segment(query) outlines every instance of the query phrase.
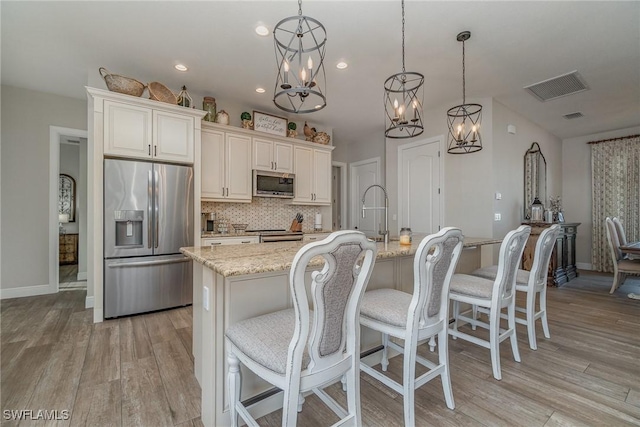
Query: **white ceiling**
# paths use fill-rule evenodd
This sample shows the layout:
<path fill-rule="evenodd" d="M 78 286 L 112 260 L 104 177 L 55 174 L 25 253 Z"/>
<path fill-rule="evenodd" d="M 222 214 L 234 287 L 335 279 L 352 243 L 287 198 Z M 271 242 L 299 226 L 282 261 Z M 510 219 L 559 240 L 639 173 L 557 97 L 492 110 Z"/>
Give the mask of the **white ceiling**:
<path fill-rule="evenodd" d="M 425 109 L 461 103 L 461 44 L 455 40 L 458 32 L 469 29 L 473 35 L 466 44 L 467 98 L 492 97 L 559 137 L 565 138 L 640 125 L 640 1 L 567 2 L 458 2 L 408 1 L 406 5 L 406 69 L 425 74 Z M 103 65 L 116 74 L 134 77 L 142 81 L 160 81 L 176 91 L 185 83 L 191 92 L 240 102 L 265 111 L 278 112 L 272 102 L 276 70 L 272 36 L 260 37 L 253 30 L 260 22 L 271 29 L 282 18 L 297 14 L 297 1 L 165 2 L 1 2 L 1 83 L 84 99 L 89 75 Z M 328 33 L 326 66 L 328 106 L 324 110 L 295 118 L 333 127 L 335 143 L 360 141 L 361 136 L 384 132 L 383 83 L 388 76 L 401 71 L 401 1 L 340 1 L 304 0 L 302 13 L 322 21 Z M 543 103 L 530 96 L 522 87 L 578 69 L 591 90 Z M 569 121 L 561 115 L 581 111 L 586 117 Z M 189 71 L 181 74 L 172 67 L 179 62 L 189 65 Z M 334 65 L 342 59 L 349 63 L 347 70 L 337 70 Z M 262 96 L 254 91 L 258 85 L 268 89 Z"/>

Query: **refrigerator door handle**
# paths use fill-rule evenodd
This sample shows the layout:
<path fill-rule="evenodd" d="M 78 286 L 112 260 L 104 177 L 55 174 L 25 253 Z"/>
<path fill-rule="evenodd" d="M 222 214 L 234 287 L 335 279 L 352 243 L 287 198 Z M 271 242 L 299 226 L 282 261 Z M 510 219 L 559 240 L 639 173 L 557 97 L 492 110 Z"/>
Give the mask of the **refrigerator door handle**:
<path fill-rule="evenodd" d="M 158 171 L 154 169 L 154 189 L 155 195 L 154 193 L 155 213 L 154 217 L 155 219 L 155 231 L 154 236 L 155 244 L 155 248 L 158 248 L 159 244 L 159 207 L 158 196 L 159 176 Z"/>
<path fill-rule="evenodd" d="M 185 258 L 163 260 L 147 261 L 130 262 L 124 263 L 111 264 L 106 267 L 110 268 L 123 268 L 130 267 L 151 266 L 173 264 L 178 263 L 182 263 L 191 261 L 191 258 L 183 257 Z"/>
<path fill-rule="evenodd" d="M 152 247 L 152 227 L 151 223 L 152 215 L 152 206 L 151 208 L 152 200 L 152 185 L 153 181 L 152 177 L 152 173 L 150 170 L 148 173 L 148 185 L 147 190 L 148 194 L 147 205 L 147 224 L 148 244 L 148 248 Z"/>

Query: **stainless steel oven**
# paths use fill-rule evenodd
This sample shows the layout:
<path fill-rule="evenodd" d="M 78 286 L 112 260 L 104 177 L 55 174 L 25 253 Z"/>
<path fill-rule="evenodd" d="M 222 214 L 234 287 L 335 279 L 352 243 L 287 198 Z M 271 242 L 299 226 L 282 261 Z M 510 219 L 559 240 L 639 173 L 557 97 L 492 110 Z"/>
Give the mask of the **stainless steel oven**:
<path fill-rule="evenodd" d="M 260 243 L 270 243 L 292 241 L 302 241 L 303 237 L 303 232 L 293 232 L 282 229 L 271 229 L 269 230 L 247 230 L 247 232 L 256 232 L 260 234 Z"/>

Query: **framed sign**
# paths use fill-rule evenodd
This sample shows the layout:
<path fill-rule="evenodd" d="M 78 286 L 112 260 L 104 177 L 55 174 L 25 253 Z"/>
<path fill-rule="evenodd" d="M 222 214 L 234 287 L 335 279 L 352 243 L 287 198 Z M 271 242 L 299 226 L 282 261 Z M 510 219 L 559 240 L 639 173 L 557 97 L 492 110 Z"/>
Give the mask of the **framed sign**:
<path fill-rule="evenodd" d="M 281 136 L 286 137 L 287 131 L 287 126 L 288 122 L 286 118 L 284 118 L 260 112 L 254 110 L 253 114 L 254 126 L 254 130 Z"/>

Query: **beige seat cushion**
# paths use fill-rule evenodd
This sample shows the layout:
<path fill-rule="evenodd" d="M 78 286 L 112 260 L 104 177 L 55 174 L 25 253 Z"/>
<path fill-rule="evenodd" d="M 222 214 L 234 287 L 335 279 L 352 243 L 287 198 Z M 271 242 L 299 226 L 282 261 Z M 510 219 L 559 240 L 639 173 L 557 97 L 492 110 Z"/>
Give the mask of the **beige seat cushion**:
<path fill-rule="evenodd" d="M 480 277 L 464 274 L 454 274 L 451 280 L 450 290 L 450 294 L 457 294 L 484 299 L 491 299 L 494 281 Z"/>
<path fill-rule="evenodd" d="M 491 280 L 495 280 L 497 273 L 498 268 L 497 264 L 492 266 L 486 267 L 478 269 L 472 272 L 471 275 L 480 277 L 485 278 Z M 520 285 L 527 285 L 530 277 L 530 272 L 522 269 L 518 269 L 516 277 L 516 283 Z"/>
<path fill-rule="evenodd" d="M 366 318 L 397 327 L 406 327 L 408 309 L 413 295 L 398 290 L 390 289 L 379 289 L 366 292 L 362 301 L 360 314 L 361 318 Z"/>
<path fill-rule="evenodd" d="M 274 372 L 284 375 L 286 371 L 286 363 L 289 344 L 292 339 L 296 322 L 294 309 L 288 309 L 241 321 L 231 326 L 225 333 L 228 339 L 242 352 L 257 363 Z M 306 369 L 310 361 L 307 350 L 304 351 L 301 370 Z M 313 312 L 310 312 L 310 321 L 313 317 Z"/>

